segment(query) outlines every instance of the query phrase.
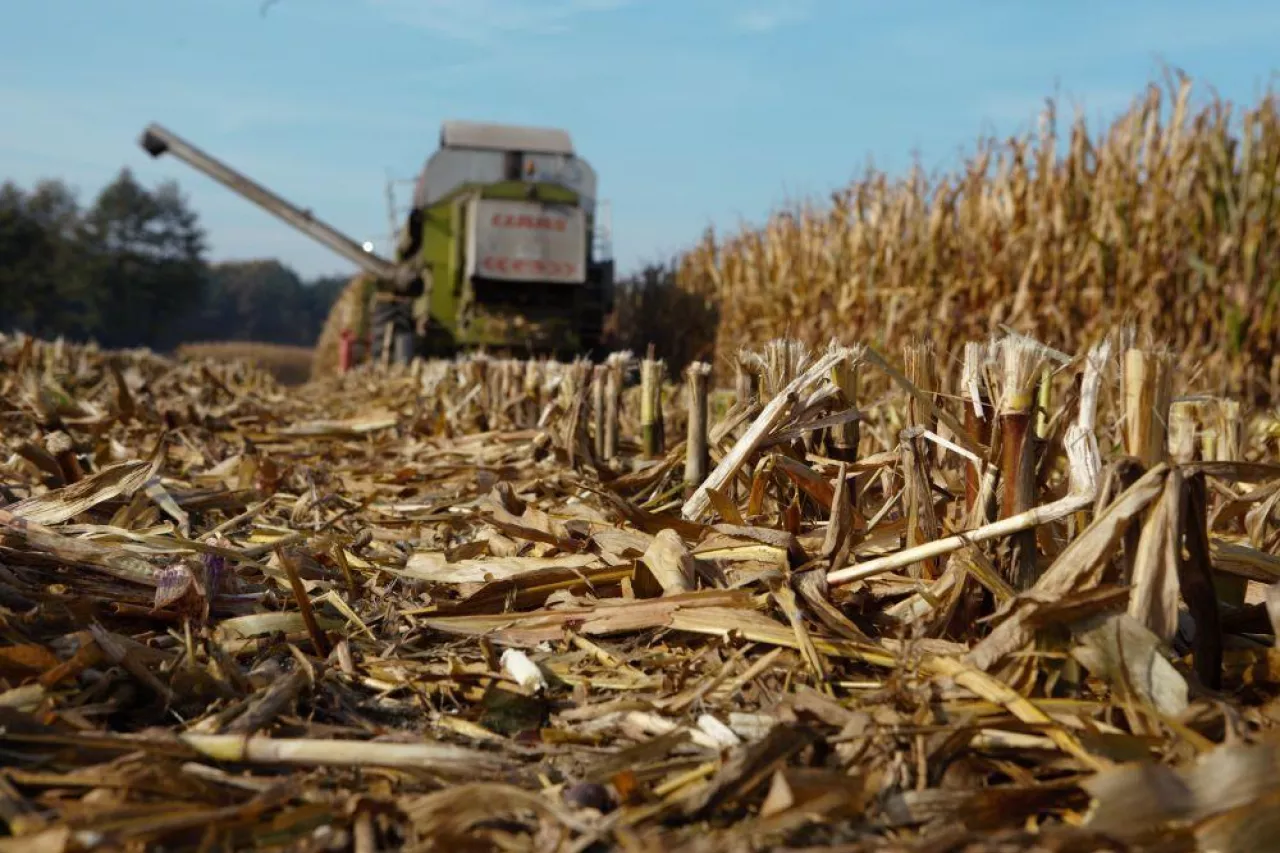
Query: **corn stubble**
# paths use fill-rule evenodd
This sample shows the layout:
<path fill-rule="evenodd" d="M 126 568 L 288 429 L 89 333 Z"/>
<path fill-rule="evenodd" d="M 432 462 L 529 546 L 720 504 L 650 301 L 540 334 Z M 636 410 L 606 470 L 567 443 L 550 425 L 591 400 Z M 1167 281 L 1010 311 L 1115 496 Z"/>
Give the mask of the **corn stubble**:
<path fill-rule="evenodd" d="M 107 849 L 594 850 L 1252 850 L 1268 836 L 1279 764 L 1280 484 L 1275 417 L 1224 397 L 1187 396 L 1189 377 L 1169 370 L 1169 353 L 1125 327 L 1072 356 L 1015 333 L 964 344 L 959 377 L 932 369 L 945 351 L 913 339 L 900 352 L 784 339 L 736 351 L 744 396 L 708 387 L 709 366 L 659 372 L 660 353 L 617 353 L 605 366 L 473 356 L 390 369 L 373 366 L 303 387 L 285 388 L 251 362 L 182 360 L 0 337 L 0 488 L 0 851 Z"/>

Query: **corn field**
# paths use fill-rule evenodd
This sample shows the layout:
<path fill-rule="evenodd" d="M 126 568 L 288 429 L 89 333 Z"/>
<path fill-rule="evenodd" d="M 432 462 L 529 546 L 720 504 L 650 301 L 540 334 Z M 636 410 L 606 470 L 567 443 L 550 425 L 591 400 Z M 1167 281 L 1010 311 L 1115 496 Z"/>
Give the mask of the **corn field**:
<path fill-rule="evenodd" d="M 673 278 L 682 299 L 699 296 L 719 312 L 714 347 L 718 369 L 731 365 L 737 351 L 785 333 L 813 345 L 828 340 L 861 341 L 894 353 L 912 338 L 930 340 L 943 358 L 941 370 L 958 372 L 962 344 L 1008 327 L 1068 352 L 1078 352 L 1116 325 L 1133 325 L 1142 337 L 1173 348 L 1198 391 L 1241 396 L 1254 404 L 1280 400 L 1280 231 L 1275 215 L 1280 158 L 1280 107 L 1273 92 L 1243 110 L 1216 99 L 1196 108 L 1189 79 L 1181 76 L 1162 87 L 1153 83 L 1104 133 L 1091 136 L 1081 116 L 1062 135 L 1056 107 L 1050 100 L 1037 134 L 1005 141 L 982 140 L 961 171 L 930 178 L 918 168 L 897 182 L 876 171 L 832 195 L 827 205 L 807 204 L 775 213 L 761 229 L 722 236 L 711 231 L 678 261 Z M 663 334 L 675 337 L 700 331 L 668 328 Z"/>

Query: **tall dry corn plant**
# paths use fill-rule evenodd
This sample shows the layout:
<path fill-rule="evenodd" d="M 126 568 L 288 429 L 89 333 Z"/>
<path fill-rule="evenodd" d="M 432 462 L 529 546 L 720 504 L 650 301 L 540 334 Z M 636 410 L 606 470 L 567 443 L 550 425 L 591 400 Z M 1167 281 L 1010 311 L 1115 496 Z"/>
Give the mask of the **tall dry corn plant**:
<path fill-rule="evenodd" d="M 815 346 L 831 338 L 871 343 L 896 360 L 911 337 L 932 339 L 950 375 L 966 341 L 981 339 L 1004 324 L 1068 352 L 1081 351 L 1109 328 L 1128 323 L 1178 352 L 1185 377 L 1202 390 L 1249 396 L 1254 402 L 1280 402 L 1280 222 L 1277 218 L 1277 183 L 1280 166 L 1280 110 L 1272 92 L 1240 116 L 1218 99 L 1192 114 L 1190 81 L 1180 75 L 1165 91 L 1155 84 L 1096 139 L 1078 116 L 1065 140 L 1058 135 L 1055 107 L 1050 100 L 1037 135 L 1002 142 L 982 141 L 962 171 L 931 180 L 918 169 L 899 182 L 874 171 L 833 196 L 827 209 L 805 204 L 775 214 L 764 227 L 719 240 L 712 231 L 681 259 L 676 276 L 678 289 L 710 300 L 718 306 L 717 361 L 783 333 Z"/>

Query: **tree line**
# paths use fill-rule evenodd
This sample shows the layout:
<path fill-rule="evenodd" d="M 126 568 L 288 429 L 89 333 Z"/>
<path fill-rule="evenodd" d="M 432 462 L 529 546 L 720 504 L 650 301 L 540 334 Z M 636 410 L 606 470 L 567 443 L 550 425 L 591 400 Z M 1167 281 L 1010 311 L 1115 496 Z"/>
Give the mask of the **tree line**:
<path fill-rule="evenodd" d="M 124 169 L 84 207 L 72 189 L 60 179 L 42 180 L 27 190 L 10 181 L 0 185 L 0 331 L 96 342 L 105 348 L 144 347 L 167 352 L 184 342 L 210 340 L 252 341 L 310 346 L 318 336 L 331 306 L 348 280 L 342 275 L 305 280 L 276 260 L 212 263 L 208 260 L 206 232 L 174 181 L 165 181 L 150 189 L 140 184 L 129 169 Z"/>
<path fill-rule="evenodd" d="M 184 343 L 228 341 L 313 346 L 334 303 L 350 279 L 337 275 L 306 280 L 276 259 L 210 263 L 204 227 L 173 180 L 148 189 L 125 168 L 84 207 L 64 181 L 48 178 L 25 190 L 11 181 L 0 185 L 0 331 L 94 343 L 109 349 L 140 347 L 171 353 Z M 674 287 L 677 262 L 648 263 L 639 273 L 617 281 L 615 311 L 605 324 L 608 346 L 642 351 L 653 342 L 675 366 L 710 355 L 717 319 L 714 308 Z M 696 334 L 671 334 L 674 316 L 700 331 Z"/>

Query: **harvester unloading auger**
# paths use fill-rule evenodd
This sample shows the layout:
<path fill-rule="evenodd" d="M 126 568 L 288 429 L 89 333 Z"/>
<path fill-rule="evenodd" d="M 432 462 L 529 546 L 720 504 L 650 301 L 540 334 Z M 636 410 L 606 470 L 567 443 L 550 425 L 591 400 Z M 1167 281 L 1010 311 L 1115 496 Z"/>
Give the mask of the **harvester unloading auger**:
<path fill-rule="evenodd" d="M 440 146 L 427 161 L 416 182 L 411 211 L 400 231 L 395 261 L 382 257 L 155 123 L 146 129 L 139 142 L 154 158 L 168 152 L 358 265 L 362 273 L 347 291 L 357 290 L 357 310 L 337 322 L 348 342 L 354 337 L 370 357 L 404 363 L 414 356 L 435 357 L 478 348 L 497 352 L 599 356 L 605 315 L 612 310 L 614 269 L 596 200 L 595 170 L 575 153 L 567 132 L 551 129 L 446 121 L 441 127 Z M 331 335 L 323 335 L 318 347 L 339 346 Z M 333 310 L 344 311 L 348 297 L 346 293 Z"/>

